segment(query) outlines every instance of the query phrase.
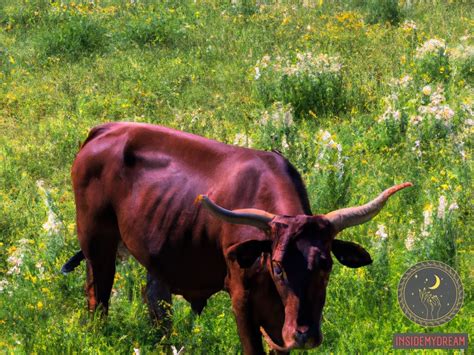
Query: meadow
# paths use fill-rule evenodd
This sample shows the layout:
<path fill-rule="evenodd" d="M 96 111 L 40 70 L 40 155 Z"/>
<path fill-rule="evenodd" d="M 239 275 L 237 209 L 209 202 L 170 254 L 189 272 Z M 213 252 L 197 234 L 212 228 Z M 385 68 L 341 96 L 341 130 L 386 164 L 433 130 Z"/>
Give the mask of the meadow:
<path fill-rule="evenodd" d="M 364 203 L 392 184 L 411 181 L 415 186 L 396 195 L 372 222 L 342 232 L 341 239 L 355 241 L 369 250 L 374 261 L 371 266 L 354 270 L 335 263 L 329 284 L 323 323 L 324 342 L 319 349 L 295 353 L 391 353 L 394 332 L 468 332 L 474 328 L 473 315 L 473 212 L 472 155 L 474 124 L 474 46 L 472 5 L 467 1 L 413 1 L 369 0 L 284 2 L 254 1 L 90 1 L 0 0 L 0 353 L 91 353 L 152 354 L 171 353 L 171 345 L 190 354 L 240 353 L 241 349 L 227 293 L 215 294 L 201 316 L 194 316 L 187 302 L 174 296 L 172 332 L 168 335 L 150 324 L 141 293 L 146 273 L 132 258 L 119 262 L 108 320 L 92 319 L 86 309 L 84 264 L 66 277 L 59 272 L 63 263 L 78 249 L 70 171 L 71 164 L 90 127 L 108 121 L 149 122 L 183 130 L 231 144 L 260 149 L 281 151 L 296 167 L 305 181 L 314 213 L 324 213 L 337 208 Z M 417 326 L 404 316 L 397 302 L 397 285 L 403 273 L 416 261 L 441 260 L 456 269 L 464 284 L 465 302 L 458 315 L 448 323 L 434 328 Z"/>

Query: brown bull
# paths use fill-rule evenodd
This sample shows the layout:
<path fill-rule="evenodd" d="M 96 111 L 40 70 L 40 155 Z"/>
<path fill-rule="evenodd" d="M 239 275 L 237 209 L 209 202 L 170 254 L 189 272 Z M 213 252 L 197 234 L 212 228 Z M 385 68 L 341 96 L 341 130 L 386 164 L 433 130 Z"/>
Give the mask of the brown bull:
<path fill-rule="evenodd" d="M 261 333 L 273 350 L 286 352 L 294 348 L 311 348 L 319 345 L 322 340 L 320 327 L 327 285 L 332 265 L 331 251 L 342 264 L 351 267 L 360 267 L 371 263 L 370 255 L 358 244 L 335 239 L 336 234 L 345 228 L 363 223 L 374 217 L 393 193 L 412 184 L 406 183 L 391 187 L 366 205 L 338 210 L 324 215 L 312 215 L 304 184 L 295 168 L 279 154 L 237 147 L 155 125 L 128 123 L 110 123 L 93 128 L 73 163 L 72 174 L 77 212 L 77 229 L 81 250 L 87 261 L 87 294 L 90 311 L 102 306 L 106 311 L 114 277 L 117 246 L 121 240 L 131 254 L 146 268 L 162 298 L 170 303 L 170 294 L 180 294 L 200 313 L 207 299 L 220 290 L 226 290 L 230 295 L 244 354 L 263 353 Z M 66 271 L 80 262 L 80 253 L 65 266 Z"/>

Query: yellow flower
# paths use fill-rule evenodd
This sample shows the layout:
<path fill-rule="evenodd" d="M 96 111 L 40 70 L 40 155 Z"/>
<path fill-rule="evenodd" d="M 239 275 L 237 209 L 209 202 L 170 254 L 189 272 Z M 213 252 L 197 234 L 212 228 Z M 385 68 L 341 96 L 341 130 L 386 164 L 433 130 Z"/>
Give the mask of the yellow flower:
<path fill-rule="evenodd" d="M 37 306 L 37 307 L 40 311 L 43 307 L 43 303 L 40 301 L 38 301 Z"/>
<path fill-rule="evenodd" d="M 438 183 L 439 181 L 436 177 L 432 176 L 431 179 L 432 182 L 434 183 Z"/>
<path fill-rule="evenodd" d="M 442 184 L 441 187 L 443 190 L 449 190 L 449 185 L 446 184 Z"/>

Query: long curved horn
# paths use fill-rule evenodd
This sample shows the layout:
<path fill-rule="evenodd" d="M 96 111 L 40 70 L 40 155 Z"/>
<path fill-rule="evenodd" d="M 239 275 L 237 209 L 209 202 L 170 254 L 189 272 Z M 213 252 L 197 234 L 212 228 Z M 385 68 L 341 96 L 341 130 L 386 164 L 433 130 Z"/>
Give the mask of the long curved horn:
<path fill-rule="evenodd" d="M 266 231 L 270 229 L 269 223 L 275 216 L 275 215 L 259 209 L 246 209 L 228 210 L 221 207 L 216 204 L 205 195 L 198 195 L 195 202 L 200 203 L 212 213 L 219 218 L 227 222 L 235 224 L 251 225 Z"/>
<path fill-rule="evenodd" d="M 414 185 L 410 181 L 394 186 L 382 192 L 378 197 L 366 204 L 361 206 L 345 208 L 333 211 L 325 215 L 325 216 L 333 225 L 337 232 L 339 232 L 346 228 L 364 223 L 370 220 L 378 214 L 383 207 L 388 198 L 398 191 L 405 188 Z"/>

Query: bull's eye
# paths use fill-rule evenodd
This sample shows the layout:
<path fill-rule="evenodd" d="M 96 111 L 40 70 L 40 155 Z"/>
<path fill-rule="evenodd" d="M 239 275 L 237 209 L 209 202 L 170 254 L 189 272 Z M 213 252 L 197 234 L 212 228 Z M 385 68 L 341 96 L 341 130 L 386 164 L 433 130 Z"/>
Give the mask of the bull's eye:
<path fill-rule="evenodd" d="M 281 280 L 285 280 L 286 278 L 286 276 L 284 271 L 280 264 L 275 262 L 274 264 L 273 262 L 273 272 L 275 276 L 276 277 Z"/>

